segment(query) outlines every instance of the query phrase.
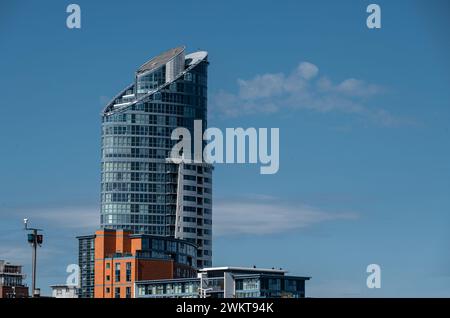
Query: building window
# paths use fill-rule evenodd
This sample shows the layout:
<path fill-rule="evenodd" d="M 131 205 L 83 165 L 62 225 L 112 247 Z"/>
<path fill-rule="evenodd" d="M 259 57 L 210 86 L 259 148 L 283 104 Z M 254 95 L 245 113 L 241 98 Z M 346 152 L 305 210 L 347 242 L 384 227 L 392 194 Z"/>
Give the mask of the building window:
<path fill-rule="evenodd" d="M 269 279 L 268 282 L 268 289 L 272 291 L 277 291 L 281 290 L 281 283 L 280 279 Z"/>
<path fill-rule="evenodd" d="M 109 294 L 110 293 L 110 289 L 108 286 L 106 289 L 106 294 Z"/>
<path fill-rule="evenodd" d="M 164 285 L 160 284 L 156 286 L 156 294 L 160 295 L 164 294 Z"/>
<path fill-rule="evenodd" d="M 259 285 L 259 279 L 244 279 L 242 283 L 242 290 L 259 290 L 260 286 Z"/>
<path fill-rule="evenodd" d="M 183 196 L 183 200 L 186 201 L 190 202 L 194 202 L 196 201 L 196 197 L 192 196 Z"/>
<path fill-rule="evenodd" d="M 126 280 L 127 282 L 131 282 L 131 269 L 132 265 L 131 262 L 127 262 L 126 265 Z"/>
<path fill-rule="evenodd" d="M 110 281 L 110 275 L 106 275 L 106 281 Z"/>
<path fill-rule="evenodd" d="M 131 287 L 126 287 L 126 298 L 131 298 Z"/>
<path fill-rule="evenodd" d="M 115 290 L 114 298 L 120 298 L 120 288 L 118 287 L 116 287 Z"/>
<path fill-rule="evenodd" d="M 297 281 L 295 280 L 285 280 L 285 290 L 288 291 L 297 291 Z"/>
<path fill-rule="evenodd" d="M 108 263 L 110 262 L 106 263 L 106 269 L 110 269 L 110 263 Z"/>
<path fill-rule="evenodd" d="M 120 280 L 120 263 L 116 263 L 115 266 L 115 282 L 119 282 Z"/>

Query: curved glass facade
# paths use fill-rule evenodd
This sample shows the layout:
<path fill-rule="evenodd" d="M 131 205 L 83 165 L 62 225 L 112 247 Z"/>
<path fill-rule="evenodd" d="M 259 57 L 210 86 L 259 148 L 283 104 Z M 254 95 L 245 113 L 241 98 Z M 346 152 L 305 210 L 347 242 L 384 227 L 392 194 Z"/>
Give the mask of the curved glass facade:
<path fill-rule="evenodd" d="M 199 246 L 196 267 L 211 266 L 212 252 L 211 236 L 211 199 L 205 197 L 211 194 L 211 178 L 207 176 L 207 184 L 200 175 L 195 190 L 196 206 L 192 208 L 191 226 L 179 226 L 179 230 L 187 233 L 175 233 L 177 205 L 183 193 L 179 190 L 186 181 L 179 177 L 180 167 L 169 159 L 170 152 L 176 141 L 170 138 L 173 128 L 184 127 L 193 133 L 195 120 L 203 120 L 203 129 L 207 128 L 207 52 L 198 52 L 184 56 L 184 46 L 166 52 L 144 64 L 136 73 L 134 83 L 127 87 L 108 104 L 102 113 L 102 161 L 101 190 L 101 228 L 132 230 L 133 233 L 175 237 L 184 239 Z"/>
<path fill-rule="evenodd" d="M 182 71 L 172 81 L 166 82 L 166 64 L 143 74 L 136 74 L 134 83 L 115 98 L 105 109 L 102 115 L 102 153 L 101 198 L 101 226 L 105 228 L 130 230 L 136 233 L 170 236 L 174 236 L 175 218 L 175 206 L 173 202 L 173 193 L 176 193 L 176 176 L 169 172 L 176 170 L 176 166 L 164 159 L 169 157 L 171 148 L 177 142 L 170 139 L 172 130 L 177 127 L 187 127 L 193 135 L 194 120 L 201 119 L 206 127 L 207 109 L 207 56 L 205 51 L 204 58 L 194 60 L 188 56 Z"/>
<path fill-rule="evenodd" d="M 136 90 L 138 95 L 145 94 L 152 90 L 156 89 L 162 85 L 166 82 L 166 67 L 164 64 L 163 66 L 151 72 L 136 76 L 136 85 L 137 89 Z"/>

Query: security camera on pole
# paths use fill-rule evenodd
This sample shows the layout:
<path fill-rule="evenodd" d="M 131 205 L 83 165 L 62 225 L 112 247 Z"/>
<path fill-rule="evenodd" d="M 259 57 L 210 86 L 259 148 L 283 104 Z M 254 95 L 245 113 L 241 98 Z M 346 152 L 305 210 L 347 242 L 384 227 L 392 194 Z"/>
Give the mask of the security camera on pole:
<path fill-rule="evenodd" d="M 31 245 L 33 249 L 32 252 L 32 297 L 39 297 L 40 295 L 40 290 L 36 288 L 36 268 L 37 250 L 37 246 L 41 246 L 43 242 L 43 235 L 37 233 L 44 230 L 40 229 L 34 228 L 29 228 L 28 225 L 28 220 L 26 217 L 24 220 L 25 230 L 29 232 L 27 236 L 28 241 Z"/>

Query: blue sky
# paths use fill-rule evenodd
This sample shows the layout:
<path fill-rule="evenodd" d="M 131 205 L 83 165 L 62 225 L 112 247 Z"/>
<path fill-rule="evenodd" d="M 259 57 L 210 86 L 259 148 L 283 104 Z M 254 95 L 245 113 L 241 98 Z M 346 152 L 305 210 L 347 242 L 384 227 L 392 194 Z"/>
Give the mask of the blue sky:
<path fill-rule="evenodd" d="M 259 167 L 250 165 L 217 165 L 214 177 L 215 265 L 251 265 L 286 268 L 293 274 L 313 276 L 307 287 L 307 295 L 314 297 L 450 296 L 450 259 L 448 255 L 450 216 L 450 150 L 449 146 L 450 80 L 448 2 L 436 1 L 377 1 L 382 11 L 382 29 L 370 31 L 365 25 L 367 1 L 130 1 L 123 4 L 97 1 L 76 1 L 82 8 L 82 29 L 69 31 L 65 26 L 67 1 L 3 1 L 0 7 L 0 85 L 2 89 L 0 125 L 1 158 L 0 173 L 0 259 L 23 263 L 29 275 L 31 252 L 22 229 L 22 218 L 28 216 L 34 225 L 45 229 L 45 243 L 39 251 L 39 286 L 48 294 L 48 284 L 65 282 L 65 266 L 77 262 L 77 243 L 74 236 L 93 232 L 99 220 L 100 163 L 100 113 L 104 103 L 132 80 L 135 69 L 151 57 L 167 49 L 184 44 L 189 52 L 200 49 L 209 51 L 209 125 L 217 127 L 280 127 L 280 171 L 274 175 L 259 175 Z M 366 265 L 378 263 L 382 270 L 382 289 L 366 288 Z M 307 66 L 308 76 L 299 78 L 299 65 Z"/>

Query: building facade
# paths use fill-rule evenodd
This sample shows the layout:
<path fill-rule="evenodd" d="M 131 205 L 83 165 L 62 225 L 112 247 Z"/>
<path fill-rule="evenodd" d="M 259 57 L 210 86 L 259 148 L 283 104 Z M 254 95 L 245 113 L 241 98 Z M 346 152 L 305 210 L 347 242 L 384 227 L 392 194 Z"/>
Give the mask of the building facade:
<path fill-rule="evenodd" d="M 207 52 L 202 51 L 185 55 L 185 47 L 176 47 L 148 61 L 137 70 L 133 82 L 118 94 L 104 109 L 102 115 L 102 171 L 101 194 L 101 227 L 107 229 L 124 229 L 135 233 L 183 238 L 200 246 L 197 267 L 212 266 L 211 219 L 211 172 L 198 172 L 185 181 L 178 176 L 181 167 L 170 160 L 171 149 L 178 141 L 170 139 L 173 128 L 184 127 L 194 134 L 194 120 L 202 120 L 201 132 L 207 128 Z M 192 204 L 186 204 L 189 216 L 182 216 L 189 225 L 182 225 L 176 232 L 177 214 L 177 206 L 185 197 Z M 190 193 L 182 196 L 178 191 L 180 187 L 180 179 Z"/>
<path fill-rule="evenodd" d="M 96 232 L 95 237 L 95 263 L 94 298 L 134 298 L 134 283 L 139 280 L 168 279 L 195 277 L 196 271 L 192 264 L 196 264 L 197 250 L 196 245 L 183 240 L 168 237 L 156 236 L 145 234 L 134 234 L 130 231 L 103 229 Z"/>
<path fill-rule="evenodd" d="M 65 285 L 51 285 L 50 287 L 52 290 L 52 297 L 55 298 L 78 298 L 78 293 L 80 289 L 77 288 L 77 286 Z"/>
<path fill-rule="evenodd" d="M 208 297 L 213 298 L 305 298 L 305 283 L 311 277 L 295 276 L 288 276 L 284 270 L 252 268 L 232 267 L 217 267 L 215 268 L 205 268 L 198 271 L 198 278 L 137 281 L 135 284 L 136 298 L 204 298 Z"/>
<path fill-rule="evenodd" d="M 28 298 L 28 288 L 23 281 L 25 279 L 25 275 L 22 270 L 22 265 L 11 264 L 3 260 L 0 260 L 0 298 Z"/>
<path fill-rule="evenodd" d="M 172 162 L 171 171 L 174 177 L 170 179 L 176 187 L 176 191 L 170 197 L 176 204 L 175 233 L 175 238 L 186 240 L 197 245 L 197 262 L 195 265 L 198 269 L 207 266 L 211 266 L 212 254 L 212 190 L 211 186 L 212 170 L 212 165 L 205 163 L 186 163 L 182 161 L 175 163 L 170 158 L 166 162 Z"/>
<path fill-rule="evenodd" d="M 80 270 L 80 278 L 78 294 L 80 298 L 94 298 L 94 284 L 95 248 L 95 235 L 88 235 L 84 236 L 77 236 L 79 248 L 78 263 Z"/>

